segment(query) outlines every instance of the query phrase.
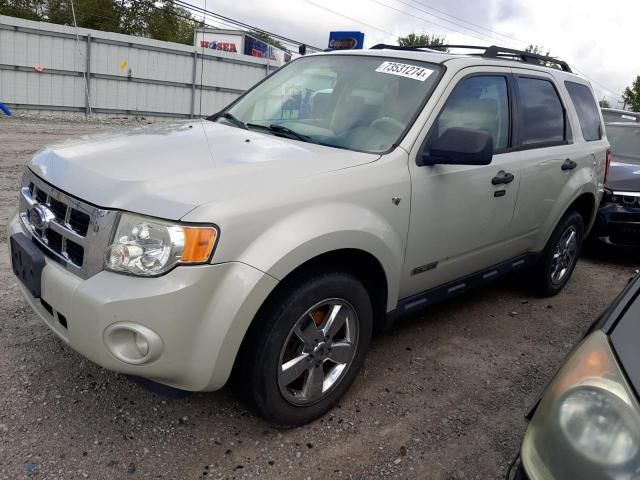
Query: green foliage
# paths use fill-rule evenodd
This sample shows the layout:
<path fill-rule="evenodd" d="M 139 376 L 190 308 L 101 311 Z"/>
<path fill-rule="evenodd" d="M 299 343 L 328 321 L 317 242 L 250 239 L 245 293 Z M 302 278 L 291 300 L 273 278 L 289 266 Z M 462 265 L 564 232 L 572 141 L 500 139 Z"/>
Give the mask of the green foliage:
<path fill-rule="evenodd" d="M 605 99 L 604 98 L 598 102 L 600 107 L 603 108 L 611 108 L 611 106 L 609 102 Z"/>
<path fill-rule="evenodd" d="M 148 25 L 148 37 L 156 39 L 186 44 L 188 45 L 193 43 L 195 25 L 193 21 L 185 19 L 191 17 L 190 13 L 184 9 L 175 6 L 174 2 L 170 0 L 165 2 L 160 9 L 152 9 L 149 16 Z"/>
<path fill-rule="evenodd" d="M 402 37 L 398 37 L 397 41 L 399 46 L 429 46 L 433 49 L 448 52 L 449 50 L 443 46 L 447 44 L 446 36 L 442 35 L 425 33 L 419 34 L 411 33 Z"/>
<path fill-rule="evenodd" d="M 188 11 L 176 6 L 172 0 L 73 0 L 77 23 L 80 27 L 139 36 L 191 45 L 194 37 L 194 29 L 201 24 L 194 19 Z M 73 17 L 70 0 L 0 0 L 0 14 L 33 20 L 44 21 L 65 25 L 73 25 Z"/>
<path fill-rule="evenodd" d="M 550 56 L 550 51 L 548 48 L 545 54 L 544 50 L 544 46 L 531 44 L 530 45 L 526 47 L 524 51 L 530 53 L 536 54 L 539 55 Z"/>
<path fill-rule="evenodd" d="M 539 45 L 530 44 L 530 45 L 526 47 L 524 51 L 526 52 L 544 56 L 551 56 L 551 52 L 548 48 L 545 53 L 543 46 Z M 562 68 L 559 65 L 551 62 L 539 61 L 540 64 L 549 68 L 560 69 Z"/>
<path fill-rule="evenodd" d="M 628 105 L 632 111 L 636 112 L 640 112 L 640 76 L 637 76 L 631 87 L 627 87 L 622 95 L 622 99 L 626 108 Z"/>
<path fill-rule="evenodd" d="M 0 14 L 37 21 L 42 20 L 46 12 L 45 1 L 47 0 L 0 0 Z"/>

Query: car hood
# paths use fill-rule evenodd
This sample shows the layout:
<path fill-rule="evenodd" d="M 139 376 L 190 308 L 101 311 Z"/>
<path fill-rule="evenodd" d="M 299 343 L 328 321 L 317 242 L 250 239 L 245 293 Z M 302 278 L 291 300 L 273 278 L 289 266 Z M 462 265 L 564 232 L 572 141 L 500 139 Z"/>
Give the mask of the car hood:
<path fill-rule="evenodd" d="M 614 156 L 612 160 L 607 178 L 606 187 L 612 190 L 619 191 L 640 191 L 640 165 L 637 160 L 621 156 Z"/>
<path fill-rule="evenodd" d="M 120 209 L 158 217 L 177 220 L 199 205 L 222 199 L 228 201 L 237 196 L 268 188 L 282 190 L 297 179 L 355 166 L 376 160 L 380 155 L 361 153 L 297 141 L 202 120 L 195 120 L 133 129 L 125 133 L 89 136 L 48 147 L 36 154 L 31 162 L 30 167 L 34 173 L 63 192 L 104 208 Z"/>

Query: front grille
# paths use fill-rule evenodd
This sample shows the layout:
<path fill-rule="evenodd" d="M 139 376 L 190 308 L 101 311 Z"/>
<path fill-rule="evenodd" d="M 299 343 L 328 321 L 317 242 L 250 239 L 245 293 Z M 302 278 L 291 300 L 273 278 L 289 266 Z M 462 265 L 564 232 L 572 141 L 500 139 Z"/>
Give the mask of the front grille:
<path fill-rule="evenodd" d="M 87 278 L 102 270 L 103 255 L 118 217 L 118 212 L 99 208 L 60 191 L 42 180 L 27 168 L 21 191 L 20 217 L 41 249 L 52 258 L 83 278 Z M 43 209 L 46 213 L 47 219 L 43 227 L 39 222 Z"/>
<path fill-rule="evenodd" d="M 84 255 L 84 248 L 81 246 L 70 240 L 67 240 L 66 251 L 69 258 L 73 263 L 77 265 L 82 266 Z"/>
<path fill-rule="evenodd" d="M 76 232 L 82 236 L 86 236 L 90 221 L 89 215 L 80 211 L 71 208 L 71 213 L 69 219 L 69 226 Z"/>

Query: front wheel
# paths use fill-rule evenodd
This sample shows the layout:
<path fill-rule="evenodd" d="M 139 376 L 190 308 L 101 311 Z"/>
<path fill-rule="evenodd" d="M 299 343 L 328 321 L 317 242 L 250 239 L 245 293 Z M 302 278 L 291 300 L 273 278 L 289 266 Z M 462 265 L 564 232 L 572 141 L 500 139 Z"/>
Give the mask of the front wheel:
<path fill-rule="evenodd" d="M 543 252 L 538 265 L 534 271 L 535 287 L 540 296 L 547 297 L 555 295 L 563 289 L 572 274 L 581 251 L 584 234 L 584 223 L 581 215 L 574 211 L 568 211 L 555 228 Z"/>
<path fill-rule="evenodd" d="M 363 364 L 372 334 L 372 307 L 367 291 L 355 277 L 342 273 L 328 273 L 284 289 L 272 300 L 265 310 L 255 321 L 260 322 L 251 333 L 250 346 L 242 352 L 247 367 L 245 381 L 249 382 L 245 389 L 260 416 L 273 425 L 288 427 L 309 423 L 331 409 L 352 383 Z"/>

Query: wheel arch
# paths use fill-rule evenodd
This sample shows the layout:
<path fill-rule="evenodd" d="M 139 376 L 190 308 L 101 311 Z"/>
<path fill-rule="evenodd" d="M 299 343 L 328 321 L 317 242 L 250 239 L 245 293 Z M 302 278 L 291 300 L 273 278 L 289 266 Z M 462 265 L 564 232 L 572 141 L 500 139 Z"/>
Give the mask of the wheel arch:
<path fill-rule="evenodd" d="M 386 313 L 388 294 L 388 278 L 380 261 L 372 254 L 364 250 L 353 248 L 343 248 L 325 252 L 307 260 L 291 271 L 284 277 L 268 295 L 249 324 L 235 357 L 231 374 L 231 379 L 234 385 L 242 390 L 241 380 L 247 367 L 248 352 L 259 334 L 261 315 L 294 284 L 312 276 L 328 272 L 344 272 L 352 275 L 362 282 L 370 297 L 372 304 L 374 327 L 374 332 L 384 331 L 387 327 L 388 318 Z"/>
<path fill-rule="evenodd" d="M 577 211 L 582 217 L 584 226 L 584 236 L 586 237 L 594 222 L 596 217 L 598 201 L 598 196 L 595 190 L 595 185 L 589 184 L 578 190 L 570 200 L 566 202 L 561 202 L 568 206 L 564 208 L 557 208 L 553 214 L 549 216 L 546 224 L 544 225 L 540 236 L 538 242 L 535 246 L 534 251 L 543 251 L 557 225 L 568 211 L 573 210 Z"/>

